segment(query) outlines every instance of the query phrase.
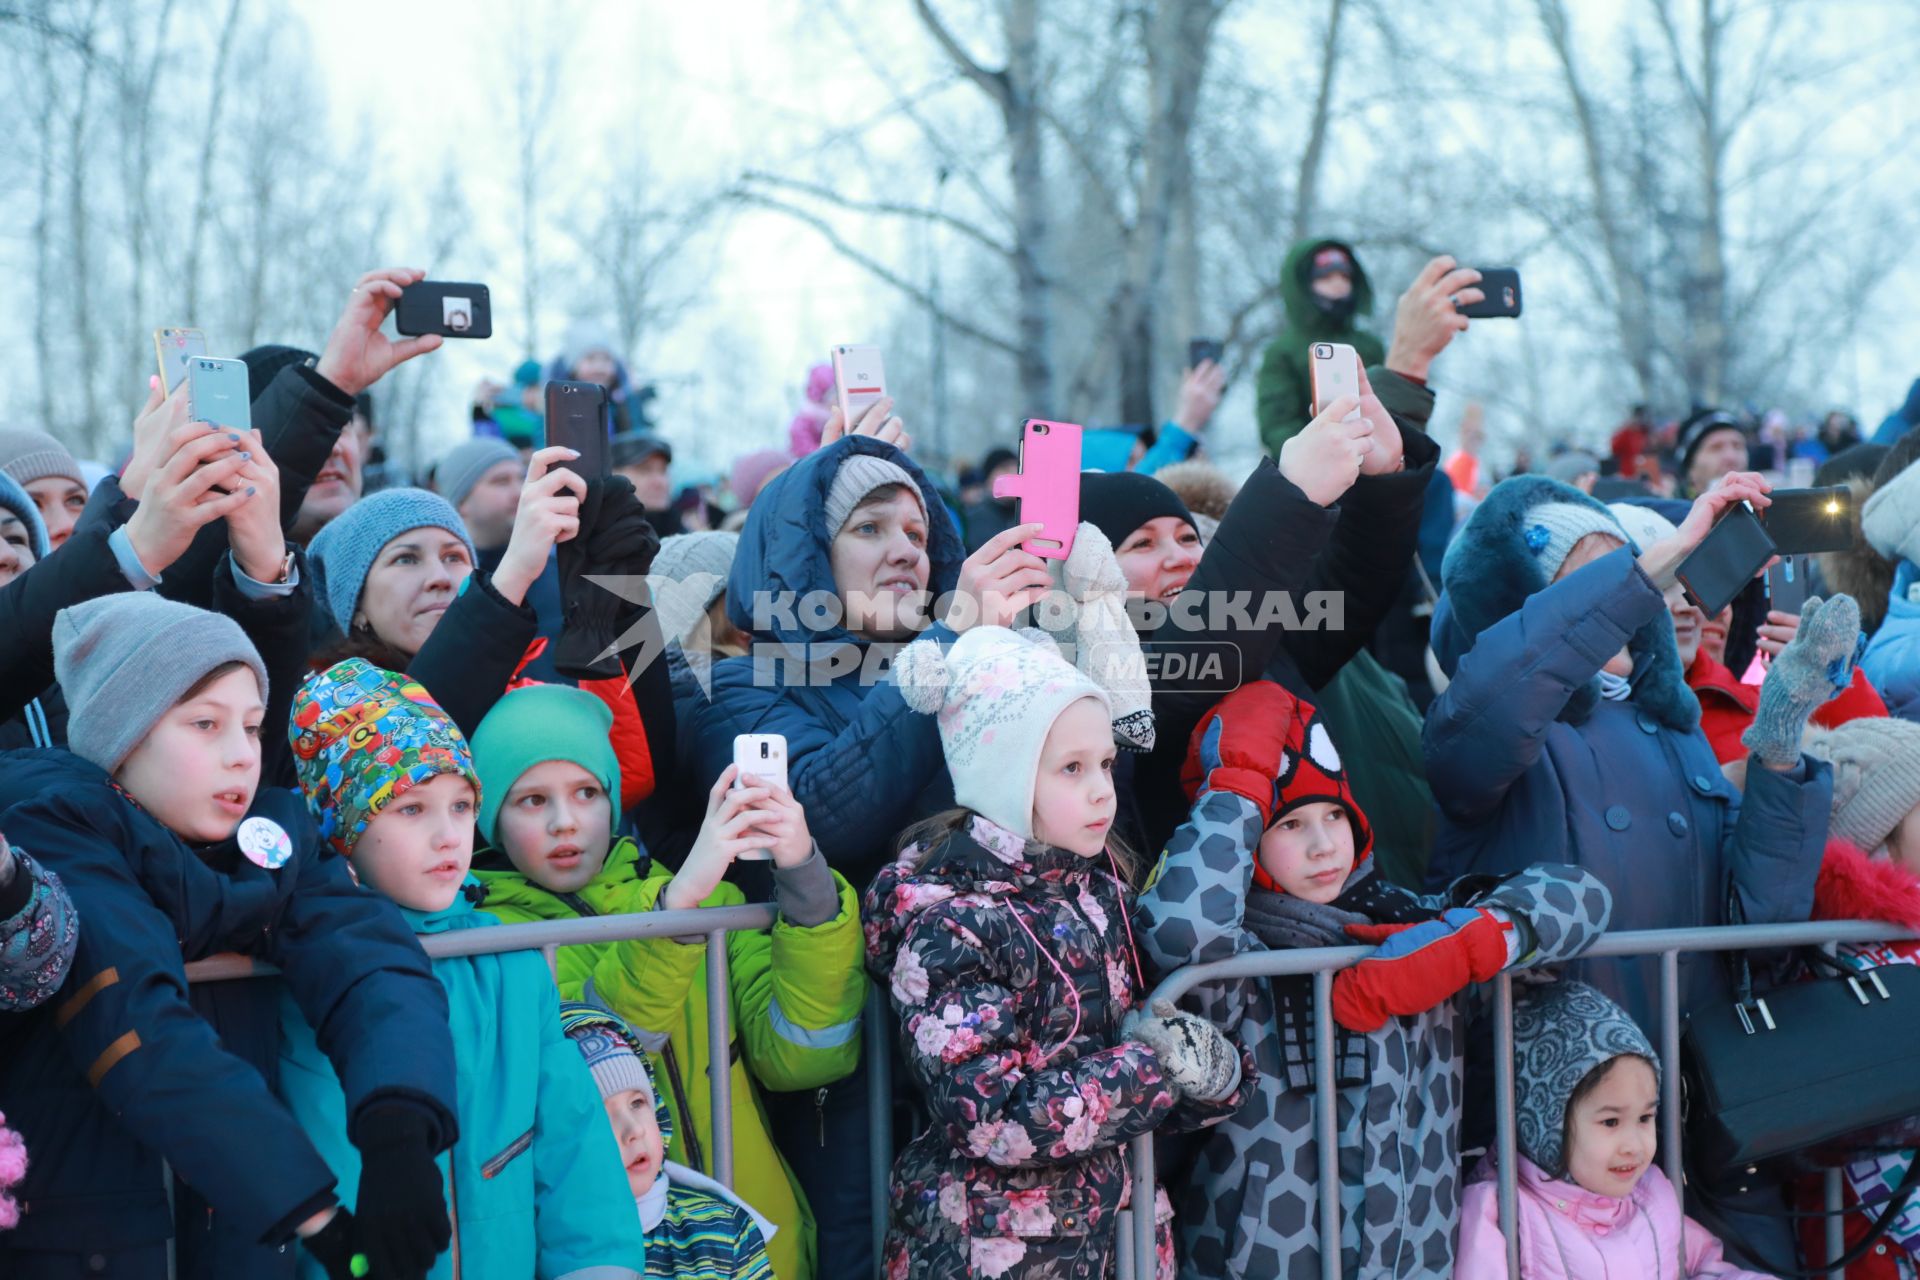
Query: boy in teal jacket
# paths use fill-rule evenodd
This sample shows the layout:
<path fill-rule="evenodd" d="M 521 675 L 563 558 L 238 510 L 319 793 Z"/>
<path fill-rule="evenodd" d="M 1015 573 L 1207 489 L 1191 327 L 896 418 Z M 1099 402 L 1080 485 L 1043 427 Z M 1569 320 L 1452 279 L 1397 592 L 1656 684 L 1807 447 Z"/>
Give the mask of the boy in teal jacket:
<path fill-rule="evenodd" d="M 430 1273 L 433 1280 L 640 1280 L 646 1271 L 644 1238 L 594 1082 L 560 1024 L 558 998 L 544 961 L 536 952 L 435 959 L 432 968 L 447 992 L 457 1068 L 459 1141 L 441 1158 L 454 1241 Z M 296 696 L 290 729 L 303 791 L 323 836 L 348 858 L 362 884 L 392 899 L 418 935 L 495 926 L 497 922 L 474 909 L 479 887 L 468 875 L 480 786 L 466 743 L 451 721 L 418 683 L 351 658 L 312 678 Z M 288 1003 L 280 1084 L 282 1095 L 343 1185 L 358 1185 L 358 1153 L 347 1141 L 341 1088 L 306 1023 Z"/>

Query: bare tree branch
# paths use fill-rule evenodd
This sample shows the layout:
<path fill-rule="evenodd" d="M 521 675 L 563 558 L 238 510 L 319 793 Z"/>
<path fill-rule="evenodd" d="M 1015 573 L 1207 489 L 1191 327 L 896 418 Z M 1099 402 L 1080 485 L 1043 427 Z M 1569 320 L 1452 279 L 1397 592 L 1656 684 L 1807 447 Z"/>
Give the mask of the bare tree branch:
<path fill-rule="evenodd" d="M 990 71 L 981 66 L 958 42 L 933 10 L 928 0 L 914 0 L 915 8 L 924 26 L 959 70 L 998 103 L 1004 112 L 1012 108 L 1013 95 L 1007 70 Z"/>
<path fill-rule="evenodd" d="M 999 256 L 1011 260 L 1015 255 L 1015 249 L 972 223 L 949 212 L 900 202 L 858 200 L 844 196 L 830 187 L 764 171 L 750 170 L 742 175 L 742 182 L 763 184 L 811 196 L 854 212 L 898 216 L 939 223 L 957 232 Z"/>

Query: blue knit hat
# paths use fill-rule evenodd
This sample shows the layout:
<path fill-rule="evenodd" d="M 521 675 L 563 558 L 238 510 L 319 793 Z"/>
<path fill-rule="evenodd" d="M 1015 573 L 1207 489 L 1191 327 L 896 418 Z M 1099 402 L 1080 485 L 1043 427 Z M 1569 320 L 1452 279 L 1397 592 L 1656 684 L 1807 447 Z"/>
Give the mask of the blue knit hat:
<path fill-rule="evenodd" d="M 319 575 L 318 592 L 342 633 L 351 631 L 351 620 L 368 575 L 381 550 L 396 537 L 412 529 L 427 527 L 440 528 L 457 536 L 477 564 L 477 553 L 461 518 L 444 498 L 420 488 L 387 489 L 359 500 L 321 530 L 308 547 L 308 562 Z"/>
<path fill-rule="evenodd" d="M 45 558 L 50 552 L 47 534 L 36 504 L 22 486 L 4 471 L 0 471 L 0 507 L 18 518 L 28 531 L 30 546 L 36 562 Z"/>

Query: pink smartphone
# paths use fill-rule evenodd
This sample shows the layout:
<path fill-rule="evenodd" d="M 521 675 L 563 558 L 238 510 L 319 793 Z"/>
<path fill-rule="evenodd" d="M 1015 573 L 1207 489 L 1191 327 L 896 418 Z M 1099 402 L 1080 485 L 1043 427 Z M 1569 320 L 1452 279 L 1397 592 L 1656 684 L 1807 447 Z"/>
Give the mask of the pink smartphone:
<path fill-rule="evenodd" d="M 879 347 L 866 345 L 842 345 L 833 348 L 831 354 L 839 405 L 842 411 L 847 432 L 851 434 L 864 413 L 876 402 L 886 396 L 885 376 Z"/>
<path fill-rule="evenodd" d="M 734 763 L 739 769 L 732 787 L 737 788 L 744 785 L 742 779 L 750 775 L 760 782 L 774 783 L 784 788 L 788 786 L 787 767 L 787 743 L 783 734 L 739 734 L 734 739 Z M 752 850 L 739 856 L 747 860 L 768 860 L 771 856 L 770 850 Z"/>
<path fill-rule="evenodd" d="M 1349 344 L 1316 342 L 1310 345 L 1310 363 L 1312 394 L 1312 412 L 1316 417 L 1329 404 L 1344 396 L 1351 396 L 1357 401 L 1361 394 L 1359 357 L 1355 348 Z M 1357 407 L 1347 420 L 1359 416 Z"/>
<path fill-rule="evenodd" d="M 1023 549 L 1041 558 L 1064 559 L 1070 554 L 1079 522 L 1078 504 L 1082 453 L 1082 427 L 1077 424 L 1028 419 L 1023 426 L 1020 447 L 1019 473 L 997 477 L 992 490 L 996 498 L 1019 498 L 1019 523 L 1039 523 L 1045 526 L 1040 536 L 1023 543 Z"/>

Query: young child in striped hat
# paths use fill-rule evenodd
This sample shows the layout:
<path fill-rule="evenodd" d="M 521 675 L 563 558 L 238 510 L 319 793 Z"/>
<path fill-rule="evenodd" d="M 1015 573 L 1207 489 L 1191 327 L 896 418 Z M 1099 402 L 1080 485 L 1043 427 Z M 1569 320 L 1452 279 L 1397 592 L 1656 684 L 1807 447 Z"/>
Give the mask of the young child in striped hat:
<path fill-rule="evenodd" d="M 663 1159 L 673 1126 L 671 1112 L 658 1100 L 637 1035 L 620 1017 L 596 1005 L 568 1001 L 562 1005 L 561 1026 L 580 1051 L 601 1094 L 646 1234 L 647 1276 L 683 1280 L 773 1280 L 765 1244 L 777 1228 L 714 1181 L 682 1165 Z"/>

